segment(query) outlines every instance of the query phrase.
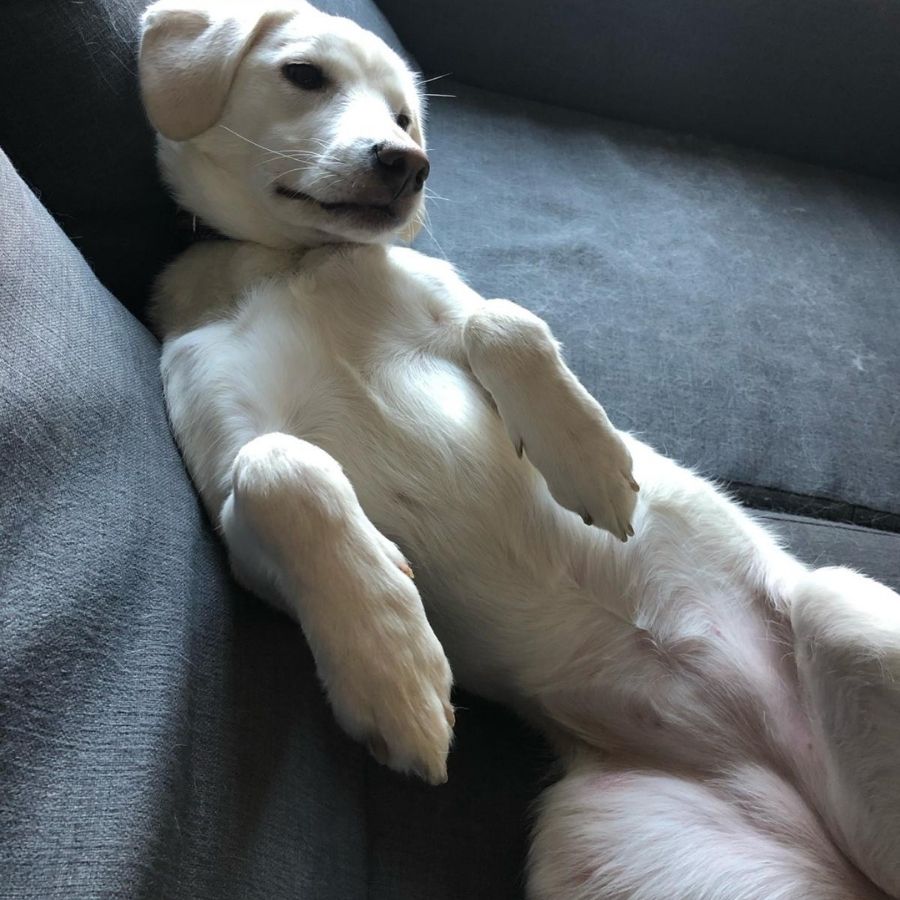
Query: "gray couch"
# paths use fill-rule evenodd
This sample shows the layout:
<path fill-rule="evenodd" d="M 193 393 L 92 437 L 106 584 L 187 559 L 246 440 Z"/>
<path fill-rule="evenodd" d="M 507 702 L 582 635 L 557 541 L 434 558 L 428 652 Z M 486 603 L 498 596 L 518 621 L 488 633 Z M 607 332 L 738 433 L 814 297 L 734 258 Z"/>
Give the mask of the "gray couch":
<path fill-rule="evenodd" d="M 529 805 L 553 771 L 544 743 L 501 709 L 462 695 L 448 785 L 432 789 L 379 768 L 335 727 L 316 683 L 311 659 L 296 626 L 235 587 L 168 432 L 157 370 L 158 344 L 141 323 L 150 279 L 183 242 L 174 209 L 156 179 L 150 134 L 135 94 L 134 35 L 141 0 L 11 0 L 0 12 L 0 148 L 0 340 L 0 898 L 327 898 L 335 900 L 501 900 L 521 897 Z M 450 258 L 484 295 L 512 297 L 545 317 L 564 342 L 570 363 L 619 425 L 729 486 L 810 563 L 846 562 L 900 589 L 900 47 L 900 7 L 877 0 L 575 0 L 571 3 L 456 0 L 330 0 L 322 5 L 371 26 L 433 76 L 430 119 L 433 202 L 422 250 Z"/>

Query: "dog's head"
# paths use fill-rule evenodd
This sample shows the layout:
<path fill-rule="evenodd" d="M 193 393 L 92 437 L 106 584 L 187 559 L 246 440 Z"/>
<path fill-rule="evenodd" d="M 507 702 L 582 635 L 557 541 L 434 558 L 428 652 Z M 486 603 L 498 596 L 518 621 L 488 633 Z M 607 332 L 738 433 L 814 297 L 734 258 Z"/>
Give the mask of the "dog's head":
<path fill-rule="evenodd" d="M 160 0 L 144 13 L 139 69 L 143 99 L 150 120 L 160 134 L 159 149 L 162 171 L 184 206 L 227 235 L 276 246 L 309 245 L 335 240 L 376 241 L 414 234 L 423 211 L 423 186 L 429 170 L 422 129 L 422 103 L 415 77 L 401 59 L 378 38 L 350 21 L 321 13 L 306 3 L 264 4 L 255 0 Z"/>

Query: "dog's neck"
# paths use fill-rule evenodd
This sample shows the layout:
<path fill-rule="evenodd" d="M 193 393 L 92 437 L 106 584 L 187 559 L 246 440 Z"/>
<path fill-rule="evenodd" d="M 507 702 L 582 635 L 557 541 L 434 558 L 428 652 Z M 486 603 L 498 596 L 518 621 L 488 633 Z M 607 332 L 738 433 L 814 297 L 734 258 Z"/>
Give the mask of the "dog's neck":
<path fill-rule="evenodd" d="M 159 160 L 164 179 L 173 190 L 180 206 L 207 228 L 223 237 L 252 242 L 276 249 L 310 248 L 333 242 L 334 238 L 316 229 L 277 221 L 272 217 L 271 212 L 263 208 L 256 196 L 237 178 L 225 169 L 214 164 L 202 150 L 188 142 L 180 143 L 159 139 Z"/>

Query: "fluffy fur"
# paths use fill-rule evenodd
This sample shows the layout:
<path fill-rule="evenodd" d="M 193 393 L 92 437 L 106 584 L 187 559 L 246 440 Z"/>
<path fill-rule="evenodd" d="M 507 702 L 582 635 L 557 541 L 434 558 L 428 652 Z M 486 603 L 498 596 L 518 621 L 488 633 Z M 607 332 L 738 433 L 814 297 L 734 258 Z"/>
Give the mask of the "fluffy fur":
<path fill-rule="evenodd" d="M 549 733 L 567 772 L 541 799 L 530 862 L 529 893 L 534 900 L 857 900 L 900 896 L 900 598 L 886 588 L 844 569 L 808 571 L 714 487 L 614 427 L 566 366 L 546 324 L 512 302 L 480 298 L 447 264 L 389 243 L 414 229 L 421 214 L 425 148 L 416 82 L 401 60 L 370 33 L 306 6 L 233 8 L 166 0 L 145 13 L 141 71 L 145 104 L 158 131 L 161 168 L 183 205 L 235 240 L 195 246 L 163 273 L 155 311 L 164 342 L 162 368 L 172 425 L 198 489 L 225 539 L 239 580 L 300 620 L 338 720 L 385 764 L 443 781 L 452 727 L 450 659 L 456 682 L 514 707 Z M 284 66 L 312 66 L 324 77 L 298 87 Z"/>

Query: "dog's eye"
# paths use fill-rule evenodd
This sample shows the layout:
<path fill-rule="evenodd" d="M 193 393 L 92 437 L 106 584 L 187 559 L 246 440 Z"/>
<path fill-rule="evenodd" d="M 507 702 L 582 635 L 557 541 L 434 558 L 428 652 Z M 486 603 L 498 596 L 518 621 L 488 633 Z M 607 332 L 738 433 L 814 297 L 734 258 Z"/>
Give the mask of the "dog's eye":
<path fill-rule="evenodd" d="M 395 121 L 398 126 L 405 131 L 407 130 L 411 123 L 411 118 L 407 115 L 402 113 L 397 115 Z"/>
<path fill-rule="evenodd" d="M 305 90 L 319 90 L 325 85 L 325 78 L 322 70 L 317 66 L 306 63 L 288 63 L 283 66 L 282 70 L 285 77 L 294 84 Z"/>

